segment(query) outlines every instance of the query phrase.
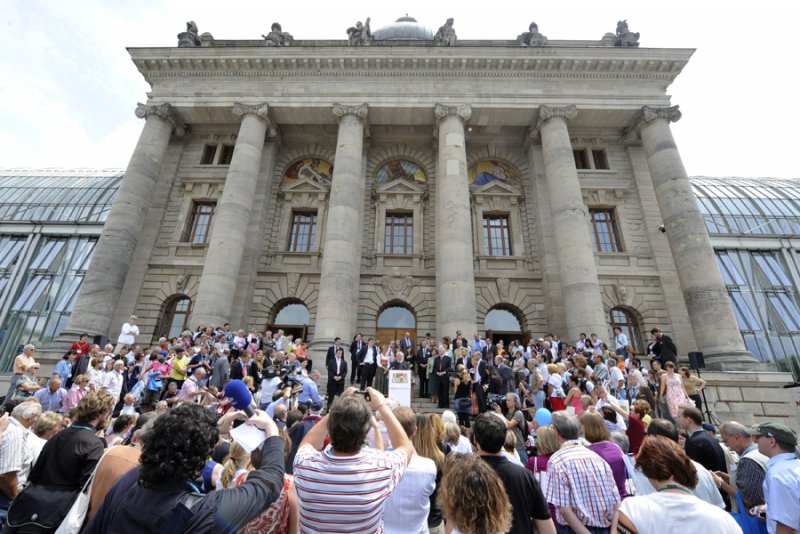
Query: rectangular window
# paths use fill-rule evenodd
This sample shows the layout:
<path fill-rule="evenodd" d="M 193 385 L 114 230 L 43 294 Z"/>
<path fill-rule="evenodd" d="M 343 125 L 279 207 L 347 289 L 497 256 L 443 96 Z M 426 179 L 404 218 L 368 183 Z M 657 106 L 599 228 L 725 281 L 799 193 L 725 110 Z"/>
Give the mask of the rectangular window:
<path fill-rule="evenodd" d="M 218 163 L 220 165 L 229 165 L 232 160 L 234 149 L 234 145 L 223 145 Z"/>
<path fill-rule="evenodd" d="M 207 144 L 209 145 L 205 145 L 200 163 L 203 165 L 210 165 L 214 163 L 214 159 L 216 155 L 217 145 Z"/>
<path fill-rule="evenodd" d="M 483 235 L 486 254 L 490 256 L 511 256 L 512 252 L 511 245 L 509 219 L 508 215 L 484 215 L 483 220 Z"/>
<path fill-rule="evenodd" d="M 410 213 L 387 213 L 385 220 L 385 230 L 384 251 L 387 254 L 402 255 L 410 255 L 413 251 L 413 215 Z"/>
<path fill-rule="evenodd" d="M 604 170 L 608 170 L 609 168 L 608 160 L 605 149 L 594 149 L 591 151 L 595 169 Z"/>
<path fill-rule="evenodd" d="M 312 252 L 315 241 L 317 215 L 317 211 L 293 211 L 290 230 L 288 248 L 288 252 Z"/>
<path fill-rule="evenodd" d="M 211 228 L 216 206 L 215 202 L 194 202 L 192 208 L 192 212 L 185 241 L 197 244 L 207 244 L 210 237 Z"/>
<path fill-rule="evenodd" d="M 585 149 L 574 149 L 573 152 L 575 163 L 576 169 L 581 170 L 589 169 L 590 168 L 588 159 L 587 154 Z"/>
<path fill-rule="evenodd" d="M 593 230 L 595 252 L 621 252 L 622 250 L 613 209 L 599 208 L 601 209 L 590 209 L 590 214 Z"/>

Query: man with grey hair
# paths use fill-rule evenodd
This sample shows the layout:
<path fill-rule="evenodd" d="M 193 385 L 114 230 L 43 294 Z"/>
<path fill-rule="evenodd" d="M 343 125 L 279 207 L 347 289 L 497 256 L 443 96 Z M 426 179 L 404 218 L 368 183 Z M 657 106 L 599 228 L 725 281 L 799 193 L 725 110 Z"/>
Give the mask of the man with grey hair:
<path fill-rule="evenodd" d="M 730 450 L 737 452 L 739 459 L 737 465 L 729 467 L 729 477 L 722 473 L 711 473 L 719 488 L 731 495 L 733 504 L 737 490 L 739 491 L 746 509 L 764 504 L 763 483 L 766 475 L 768 458 L 759 451 L 750 429 L 735 421 L 727 421 L 718 428 L 723 441 Z"/>
<path fill-rule="evenodd" d="M 578 441 L 581 426 L 577 417 L 565 411 L 559 411 L 552 414 L 551 425 L 556 431 L 560 447 L 551 457 L 548 463 L 548 481 L 545 493 L 548 502 L 555 506 L 558 532 L 589 532 L 593 534 L 604 534 L 609 532 L 616 505 L 621 501 L 610 466 L 605 460 Z"/>
<path fill-rule="evenodd" d="M 38 401 L 31 399 L 18 404 L 12 411 L 8 426 L 3 434 L 3 438 L 0 442 L 0 519 L 5 519 L 9 505 L 26 484 L 33 459 L 33 454 L 28 441 L 30 429 L 42 413 L 42 408 Z"/>

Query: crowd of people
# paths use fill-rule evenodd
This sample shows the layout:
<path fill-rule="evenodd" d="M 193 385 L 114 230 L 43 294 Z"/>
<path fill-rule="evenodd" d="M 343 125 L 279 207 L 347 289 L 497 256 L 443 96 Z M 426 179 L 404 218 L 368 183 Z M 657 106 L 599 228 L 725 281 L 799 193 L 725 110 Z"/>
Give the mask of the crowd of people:
<path fill-rule="evenodd" d="M 0 519 L 6 532 L 162 532 L 493 534 L 504 533 L 670 533 L 698 527 L 710 533 L 795 532 L 800 528 L 800 467 L 795 430 L 773 421 L 751 427 L 729 420 L 717 428 L 704 421 L 702 406 L 704 381 L 678 362 L 675 344 L 656 328 L 646 354 L 638 358 L 620 328 L 609 346 L 593 333 L 568 344 L 549 334 L 535 340 L 505 342 L 477 335 L 413 339 L 411 335 L 384 343 L 358 333 L 348 346 L 338 337 L 326 353 L 327 395 L 319 394 L 319 376 L 305 342 L 281 331 L 264 333 L 207 326 L 146 346 L 137 343 L 136 316 L 124 324 L 117 345 L 95 346 L 82 335 L 48 376 L 41 376 L 35 346 L 27 345 L 16 359 L 0 425 Z M 419 396 L 435 399 L 443 413 L 418 413 L 386 396 L 390 370 L 412 371 Z M 250 391 L 253 406 L 242 406 L 226 387 L 239 380 Z"/>

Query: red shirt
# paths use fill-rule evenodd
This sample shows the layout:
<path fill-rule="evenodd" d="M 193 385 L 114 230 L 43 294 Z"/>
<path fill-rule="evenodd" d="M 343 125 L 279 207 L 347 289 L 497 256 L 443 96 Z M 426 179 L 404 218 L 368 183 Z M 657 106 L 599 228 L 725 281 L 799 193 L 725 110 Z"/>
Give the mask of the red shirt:
<path fill-rule="evenodd" d="M 626 433 L 629 440 L 629 452 L 632 454 L 637 454 L 640 447 L 646 434 L 645 425 L 637 415 L 631 413 L 629 416 Z"/>
<path fill-rule="evenodd" d="M 70 351 L 74 352 L 80 355 L 88 354 L 90 350 L 90 346 L 88 342 L 83 342 L 77 341 L 79 342 L 74 342 L 71 346 Z"/>

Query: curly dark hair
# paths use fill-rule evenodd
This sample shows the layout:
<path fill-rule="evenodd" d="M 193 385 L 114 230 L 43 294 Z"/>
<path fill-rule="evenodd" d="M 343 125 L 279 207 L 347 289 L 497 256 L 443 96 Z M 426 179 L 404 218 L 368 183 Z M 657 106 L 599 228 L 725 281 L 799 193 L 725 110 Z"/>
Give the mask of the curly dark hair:
<path fill-rule="evenodd" d="M 174 408 L 168 413 L 156 418 L 152 430 L 144 436 L 142 446 L 140 479 L 146 483 L 151 484 L 168 481 L 191 481 L 197 479 L 219 437 L 215 415 L 199 405 L 191 404 L 183 404 Z"/>

